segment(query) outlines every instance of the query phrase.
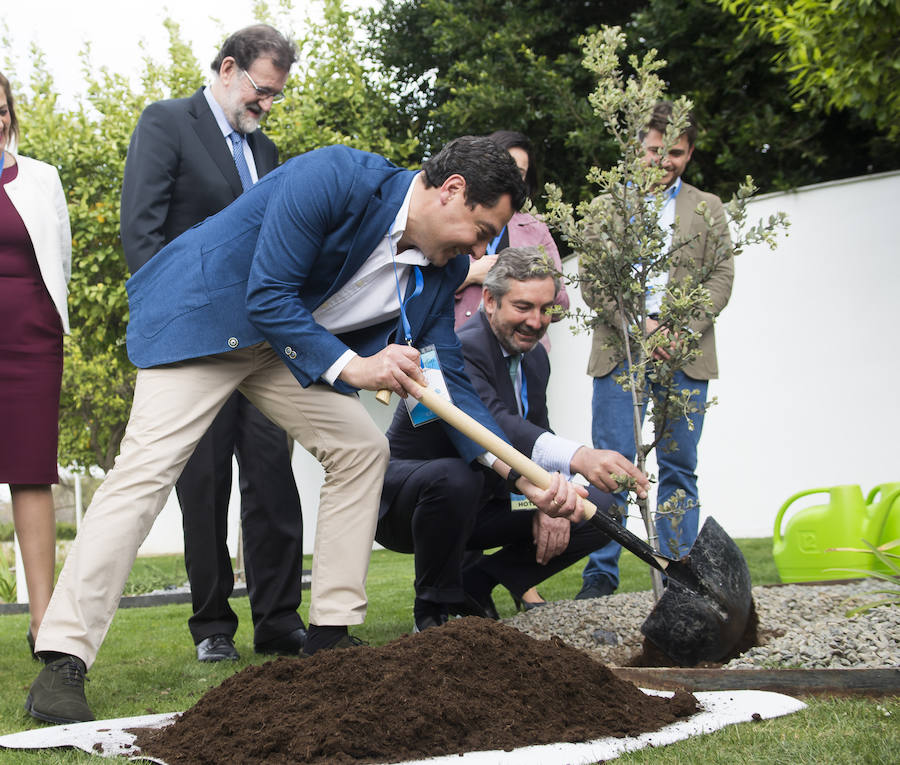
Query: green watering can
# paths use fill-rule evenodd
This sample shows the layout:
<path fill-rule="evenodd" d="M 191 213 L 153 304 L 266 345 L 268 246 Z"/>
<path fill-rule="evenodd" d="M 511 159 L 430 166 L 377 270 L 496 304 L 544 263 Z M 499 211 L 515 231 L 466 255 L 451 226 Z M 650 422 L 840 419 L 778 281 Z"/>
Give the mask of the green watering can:
<path fill-rule="evenodd" d="M 866 497 L 866 504 L 874 507 L 877 504 L 883 505 L 877 511 L 884 514 L 883 526 L 878 540 L 870 540 L 873 544 L 881 545 L 900 540 L 900 482 L 882 484 L 874 487 Z M 872 569 L 881 573 L 896 574 L 879 560 L 873 558 Z M 895 555 L 900 555 L 900 545 L 887 551 Z M 892 559 L 895 564 L 900 566 L 900 560 Z"/>
<path fill-rule="evenodd" d="M 802 491 L 789 498 L 778 511 L 774 524 L 773 555 L 782 582 L 796 582 L 860 578 L 865 575 L 836 569 L 852 569 L 871 571 L 877 560 L 870 552 L 826 551 L 836 547 L 864 548 L 863 538 L 874 543 L 881 538 L 885 517 L 890 506 L 885 500 L 868 505 L 859 486 L 845 485 L 828 488 L 819 488 Z M 797 499 L 814 494 L 829 494 L 828 504 L 809 507 L 798 510 L 791 516 L 782 533 L 782 521 L 786 511 Z M 879 488 L 884 495 L 884 487 L 894 484 L 886 484 Z M 871 497 L 878 496 L 877 490 Z"/>

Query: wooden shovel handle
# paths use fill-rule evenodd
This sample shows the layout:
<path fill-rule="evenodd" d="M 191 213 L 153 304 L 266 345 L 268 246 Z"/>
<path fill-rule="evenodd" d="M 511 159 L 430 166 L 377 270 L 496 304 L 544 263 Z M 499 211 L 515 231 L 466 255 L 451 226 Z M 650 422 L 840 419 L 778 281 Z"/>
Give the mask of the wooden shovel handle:
<path fill-rule="evenodd" d="M 548 489 L 552 479 L 551 474 L 463 411 L 437 394 L 429 387 L 421 386 L 421 402 L 436 415 L 503 461 L 541 489 Z M 597 512 L 596 505 L 582 497 L 585 519 L 591 519 Z M 376 393 L 376 399 L 385 405 L 389 402 L 391 391 L 384 389 Z"/>

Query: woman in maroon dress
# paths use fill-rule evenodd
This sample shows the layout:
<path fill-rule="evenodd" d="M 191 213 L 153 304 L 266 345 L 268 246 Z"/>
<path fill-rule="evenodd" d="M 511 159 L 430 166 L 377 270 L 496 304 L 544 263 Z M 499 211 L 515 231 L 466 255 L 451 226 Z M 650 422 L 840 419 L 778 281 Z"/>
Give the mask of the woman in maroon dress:
<path fill-rule="evenodd" d="M 65 197 L 56 167 L 14 154 L 10 149 L 18 141 L 18 126 L 9 81 L 0 73 L 0 271 L 0 467 L 0 482 L 10 485 L 15 529 L 22 554 L 30 606 L 29 642 L 32 646 L 52 592 L 55 562 L 55 516 L 50 484 L 58 483 L 57 460 L 59 402 L 62 368 L 62 337 L 69 330 L 66 303 L 71 257 L 71 233 Z"/>

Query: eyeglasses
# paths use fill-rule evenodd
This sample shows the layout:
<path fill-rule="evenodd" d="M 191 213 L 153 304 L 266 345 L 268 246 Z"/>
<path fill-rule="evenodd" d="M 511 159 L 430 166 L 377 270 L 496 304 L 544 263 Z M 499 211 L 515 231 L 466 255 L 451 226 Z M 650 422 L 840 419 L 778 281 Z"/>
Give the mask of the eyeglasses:
<path fill-rule="evenodd" d="M 280 103 L 284 101 L 286 97 L 282 91 L 273 92 L 271 89 L 258 87 L 248 71 L 241 69 L 242 73 L 246 76 L 257 95 L 261 99 L 271 99 L 273 104 Z"/>

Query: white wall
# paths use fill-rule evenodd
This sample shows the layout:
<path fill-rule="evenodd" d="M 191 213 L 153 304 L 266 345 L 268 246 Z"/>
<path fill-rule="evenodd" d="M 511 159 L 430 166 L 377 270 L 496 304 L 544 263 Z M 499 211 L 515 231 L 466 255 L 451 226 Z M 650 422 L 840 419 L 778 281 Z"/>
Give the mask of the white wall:
<path fill-rule="evenodd" d="M 734 295 L 716 325 L 721 379 L 709 386 L 719 402 L 707 415 L 698 458 L 703 515 L 712 514 L 733 536 L 769 536 L 779 505 L 798 490 L 848 483 L 861 484 L 865 492 L 875 484 L 900 480 L 896 441 L 900 426 L 900 406 L 893 391 L 900 377 L 900 349 L 894 328 L 900 284 L 900 255 L 893 231 L 900 197 L 900 172 L 815 186 L 760 198 L 751 203 L 751 220 L 782 210 L 788 213 L 793 225 L 774 253 L 764 248 L 747 249 L 737 260 Z M 550 327 L 553 371 L 549 390 L 551 423 L 558 433 L 590 444 L 590 380 L 585 373 L 589 347 L 589 336 L 572 334 L 566 319 Z M 293 460 L 304 511 L 304 551 L 312 552 L 321 467 L 298 445 Z M 141 550 L 142 555 L 183 550 L 179 507 L 172 496 Z M 391 411 L 364 394 L 366 406 L 383 428 L 389 423 Z M 234 481 L 229 543 L 235 551 L 238 498 Z M 574 306 L 580 302 L 576 289 L 569 288 Z"/>

